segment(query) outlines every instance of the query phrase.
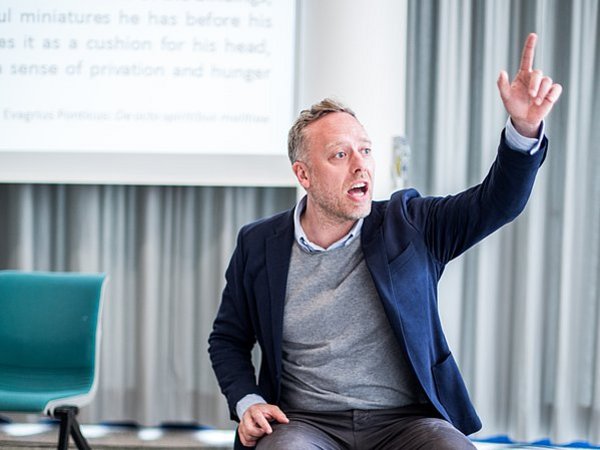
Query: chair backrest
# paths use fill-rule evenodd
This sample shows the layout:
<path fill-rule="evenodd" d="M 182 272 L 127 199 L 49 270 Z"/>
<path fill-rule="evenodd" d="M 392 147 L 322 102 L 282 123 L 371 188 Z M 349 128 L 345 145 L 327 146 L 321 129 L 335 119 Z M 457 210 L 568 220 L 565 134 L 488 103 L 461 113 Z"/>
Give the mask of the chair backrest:
<path fill-rule="evenodd" d="M 92 274 L 45 272 L 0 271 L 0 365 L 19 367 L 61 369 L 81 368 L 96 372 L 101 328 L 99 322 L 101 311 L 105 274 Z"/>

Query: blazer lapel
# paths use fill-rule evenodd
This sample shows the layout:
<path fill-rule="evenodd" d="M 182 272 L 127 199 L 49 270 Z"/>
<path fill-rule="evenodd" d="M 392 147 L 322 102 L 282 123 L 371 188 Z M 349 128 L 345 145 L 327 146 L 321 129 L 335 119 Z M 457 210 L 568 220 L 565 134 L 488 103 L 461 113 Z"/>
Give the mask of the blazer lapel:
<path fill-rule="evenodd" d="M 390 271 L 384 238 L 381 224 L 382 218 L 381 214 L 374 203 L 372 213 L 365 219 L 361 236 L 361 243 L 366 264 L 393 329 L 397 332 L 402 330 L 400 318 L 400 313 L 394 300 L 393 284 Z"/>
<path fill-rule="evenodd" d="M 382 229 L 378 227 L 367 234 L 367 229 L 363 229 L 362 246 L 365 261 L 381 299 L 385 303 L 394 298 L 392 290 L 392 283 L 383 236 Z"/>
<path fill-rule="evenodd" d="M 361 234 L 361 243 L 364 257 L 367 266 L 380 295 L 382 295 L 381 288 L 391 285 L 383 236 L 381 224 L 382 217 L 375 203 L 373 203 L 371 214 L 365 218 Z"/>
<path fill-rule="evenodd" d="M 281 365 L 283 320 L 284 305 L 291 254 L 294 237 L 293 210 L 284 218 L 285 223 L 266 241 L 266 261 L 269 291 L 269 307 L 271 315 L 271 320 L 273 343 L 273 349 L 278 377 Z"/>

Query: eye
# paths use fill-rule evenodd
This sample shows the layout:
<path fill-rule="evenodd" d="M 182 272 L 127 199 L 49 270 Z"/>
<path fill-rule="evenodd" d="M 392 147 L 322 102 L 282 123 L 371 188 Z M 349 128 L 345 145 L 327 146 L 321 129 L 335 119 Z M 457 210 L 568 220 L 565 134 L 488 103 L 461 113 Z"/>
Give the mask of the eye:
<path fill-rule="evenodd" d="M 362 150 L 363 154 L 368 155 L 370 155 L 372 151 L 372 149 L 370 148 L 365 148 Z"/>
<path fill-rule="evenodd" d="M 343 159 L 346 155 L 347 154 L 343 151 L 338 151 L 340 152 L 335 153 L 334 158 L 337 159 Z"/>

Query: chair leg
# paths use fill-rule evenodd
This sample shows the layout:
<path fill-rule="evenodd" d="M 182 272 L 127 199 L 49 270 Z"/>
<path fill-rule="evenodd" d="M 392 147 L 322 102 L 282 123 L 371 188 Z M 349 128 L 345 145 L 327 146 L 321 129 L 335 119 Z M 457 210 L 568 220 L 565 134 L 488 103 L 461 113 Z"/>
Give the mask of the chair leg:
<path fill-rule="evenodd" d="M 82 434 L 80 428 L 79 424 L 74 417 L 71 426 L 71 435 L 76 445 L 79 450 L 91 450 L 91 449 L 87 441 Z"/>
<path fill-rule="evenodd" d="M 71 421 L 73 417 L 69 410 L 66 411 L 62 408 L 57 408 L 54 412 L 54 416 L 60 420 L 59 439 L 58 443 L 57 450 L 68 450 L 70 429 L 71 427 Z"/>
<path fill-rule="evenodd" d="M 54 410 L 54 416 L 60 420 L 59 440 L 57 450 L 68 450 L 69 440 L 69 434 L 72 437 L 76 445 L 79 450 L 92 450 L 82 434 L 76 418 L 78 412 L 78 408 L 74 406 L 62 406 L 64 407 L 59 407 Z"/>

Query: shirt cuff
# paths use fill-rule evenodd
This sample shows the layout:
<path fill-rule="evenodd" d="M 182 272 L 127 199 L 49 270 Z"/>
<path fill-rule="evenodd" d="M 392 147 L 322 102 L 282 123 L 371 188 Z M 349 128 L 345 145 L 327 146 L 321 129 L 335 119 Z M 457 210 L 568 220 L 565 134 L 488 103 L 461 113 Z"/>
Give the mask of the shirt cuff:
<path fill-rule="evenodd" d="M 545 123 L 543 120 L 540 127 L 538 137 L 536 138 L 531 138 L 523 136 L 518 132 L 512 123 L 510 116 L 507 121 L 505 135 L 508 146 L 513 150 L 533 155 L 539 150 L 545 131 Z"/>
<path fill-rule="evenodd" d="M 260 395 L 254 394 L 248 394 L 238 401 L 236 405 L 236 411 L 237 415 L 240 420 L 247 409 L 251 406 L 255 404 L 262 403 L 267 403 Z"/>

